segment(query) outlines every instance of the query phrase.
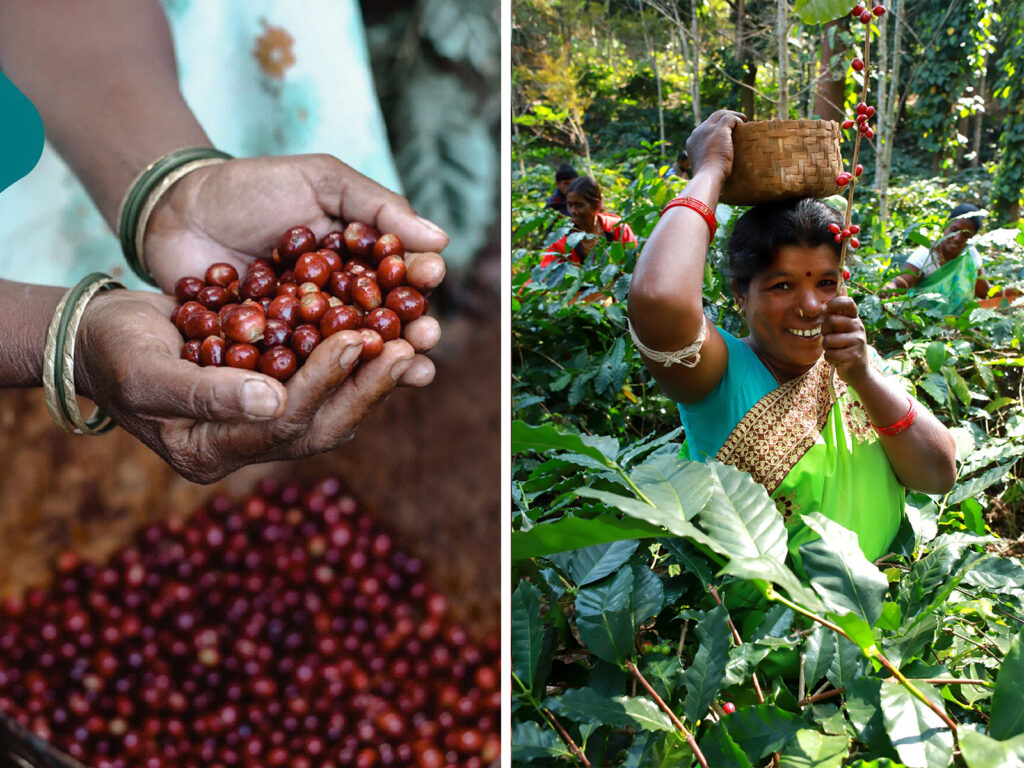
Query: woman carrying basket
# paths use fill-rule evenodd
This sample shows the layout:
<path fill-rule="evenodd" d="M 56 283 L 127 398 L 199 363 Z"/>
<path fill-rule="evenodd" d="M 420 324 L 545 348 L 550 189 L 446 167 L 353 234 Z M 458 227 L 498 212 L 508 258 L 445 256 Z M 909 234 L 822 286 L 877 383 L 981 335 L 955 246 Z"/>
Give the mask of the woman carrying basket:
<path fill-rule="evenodd" d="M 692 459 L 714 458 L 743 469 L 763 484 L 782 510 L 790 530 L 790 552 L 814 535 L 799 522 L 800 514 L 818 511 L 856 533 L 863 553 L 872 560 L 887 552 L 903 518 L 905 487 L 929 493 L 946 493 L 956 481 L 955 444 L 947 428 L 874 365 L 855 302 L 840 289 L 839 248 L 827 226 L 842 222 L 838 212 L 818 200 L 810 199 L 756 205 L 738 219 L 728 246 L 733 292 L 749 327 L 749 336 L 739 340 L 711 323 L 701 310 L 705 256 L 716 226 L 713 211 L 733 161 L 732 130 L 745 119 L 739 112 L 717 111 L 695 130 L 686 144 L 695 171 L 682 196 L 667 206 L 639 258 L 628 297 L 631 332 L 646 364 L 666 393 L 677 402 Z"/>

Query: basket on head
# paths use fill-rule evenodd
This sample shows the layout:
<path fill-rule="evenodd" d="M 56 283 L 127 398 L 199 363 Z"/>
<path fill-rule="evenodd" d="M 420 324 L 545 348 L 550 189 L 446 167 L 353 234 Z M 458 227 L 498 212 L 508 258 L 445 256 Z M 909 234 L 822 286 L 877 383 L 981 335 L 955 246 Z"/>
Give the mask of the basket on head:
<path fill-rule="evenodd" d="M 835 121 L 817 120 L 773 120 L 743 123 L 735 127 L 733 135 L 734 155 L 732 173 L 723 186 L 719 200 L 725 204 L 746 205 L 805 197 L 823 198 L 838 193 L 841 189 L 834 180 L 843 170 L 840 146 L 840 127 Z"/>

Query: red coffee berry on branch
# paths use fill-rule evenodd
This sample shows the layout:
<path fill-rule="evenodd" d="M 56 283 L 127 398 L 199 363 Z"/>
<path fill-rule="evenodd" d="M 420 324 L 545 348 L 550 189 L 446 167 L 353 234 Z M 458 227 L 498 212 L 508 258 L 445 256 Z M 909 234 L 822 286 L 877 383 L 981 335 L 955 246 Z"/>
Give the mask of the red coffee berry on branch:
<path fill-rule="evenodd" d="M 736 706 L 731 702 L 726 701 L 722 705 L 722 711 L 726 714 L 733 714 L 736 710 Z"/>
<path fill-rule="evenodd" d="M 871 12 L 865 10 L 860 17 L 860 21 L 866 24 L 870 23 L 872 21 L 873 17 Z"/>
<path fill-rule="evenodd" d="M 828 224 L 828 230 L 834 234 L 837 234 L 841 232 L 841 227 L 834 222 Z"/>
<path fill-rule="evenodd" d="M 866 113 L 868 105 L 864 102 L 859 102 L 856 106 L 856 114 L 861 115 Z"/>
<path fill-rule="evenodd" d="M 852 234 L 856 234 L 860 232 L 860 228 L 859 226 L 855 224 L 850 224 L 849 229 Z"/>
<path fill-rule="evenodd" d="M 876 5 L 872 10 L 873 16 L 880 17 L 885 14 L 886 10 L 883 5 Z"/>
<path fill-rule="evenodd" d="M 851 272 L 848 268 L 844 267 L 843 270 L 843 279 L 845 280 L 849 280 L 851 276 Z"/>
<path fill-rule="evenodd" d="M 853 127 L 855 124 L 854 120 L 847 119 L 842 122 L 842 128 L 847 130 Z"/>
<path fill-rule="evenodd" d="M 853 70 L 859 72 L 863 71 L 865 67 L 865 63 L 860 57 L 852 59 L 851 66 Z"/>
<path fill-rule="evenodd" d="M 850 248 L 854 249 L 858 248 L 860 244 L 859 239 L 855 237 L 851 237 L 849 242 Z"/>
<path fill-rule="evenodd" d="M 854 172 L 855 176 L 859 177 L 862 175 L 863 171 L 863 165 L 861 164 L 856 164 Z"/>
<path fill-rule="evenodd" d="M 864 11 L 865 11 L 865 7 L 859 4 L 854 6 L 852 12 L 851 10 L 851 15 L 859 18 Z"/>

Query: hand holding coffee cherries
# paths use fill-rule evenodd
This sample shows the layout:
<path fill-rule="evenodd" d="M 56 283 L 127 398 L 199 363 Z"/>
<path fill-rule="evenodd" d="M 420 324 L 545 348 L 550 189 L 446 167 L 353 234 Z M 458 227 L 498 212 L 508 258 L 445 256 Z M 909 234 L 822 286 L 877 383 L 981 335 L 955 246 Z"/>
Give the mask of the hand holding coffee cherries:
<path fill-rule="evenodd" d="M 120 290 L 99 294 L 88 305 L 78 337 L 75 378 L 79 391 L 92 399 L 121 426 L 166 460 L 179 474 L 194 482 L 211 483 L 245 464 L 301 457 L 329 450 L 346 441 L 377 404 L 387 397 L 398 383 L 426 383 L 434 371 L 404 338 L 385 343 L 380 355 L 354 369 L 364 348 L 361 333 L 345 329 L 326 338 L 312 350 L 302 367 L 286 384 L 258 372 L 228 367 L 200 367 L 180 357 L 182 337 L 168 318 L 176 304 L 171 296 Z"/>
<path fill-rule="evenodd" d="M 163 196 L 148 222 L 144 246 L 146 263 L 161 289 L 171 294 L 175 281 L 186 275 L 203 276 L 210 265 L 221 262 L 231 264 L 242 276 L 255 259 L 267 256 L 276 245 L 281 232 L 298 224 L 321 236 L 340 227 L 341 222 L 359 221 L 399 237 L 407 250 L 408 284 L 425 293 L 437 287 L 445 275 L 445 265 L 438 253 L 447 245 L 448 237 L 434 225 L 418 217 L 404 197 L 387 190 L 328 154 L 236 159 L 196 170 L 181 179 Z"/>

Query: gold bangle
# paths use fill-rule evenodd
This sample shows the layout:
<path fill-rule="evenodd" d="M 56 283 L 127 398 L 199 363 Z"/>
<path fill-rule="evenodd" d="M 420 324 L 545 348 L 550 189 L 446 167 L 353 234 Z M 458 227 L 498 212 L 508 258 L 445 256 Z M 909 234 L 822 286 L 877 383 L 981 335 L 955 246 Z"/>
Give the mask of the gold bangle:
<path fill-rule="evenodd" d="M 161 179 L 148 195 L 138 217 L 135 233 L 135 248 L 141 268 L 147 274 L 151 274 L 145 257 L 144 246 L 146 228 L 149 220 L 158 202 L 175 183 L 193 171 L 214 164 L 224 163 L 228 159 L 219 157 L 199 159 L 174 169 Z"/>
<path fill-rule="evenodd" d="M 62 430 L 76 434 L 99 434 L 113 428 L 113 422 L 98 406 L 88 421 L 83 417 L 77 403 L 74 376 L 74 359 L 78 331 L 87 306 L 98 291 L 124 287 L 102 273 L 92 273 L 69 290 L 60 301 L 48 328 L 44 354 L 43 378 L 44 394 L 50 415 Z"/>

